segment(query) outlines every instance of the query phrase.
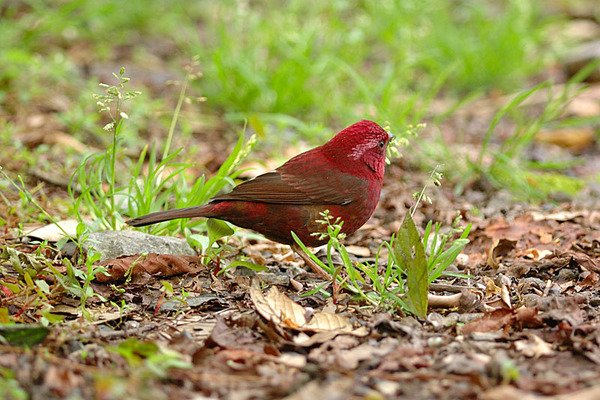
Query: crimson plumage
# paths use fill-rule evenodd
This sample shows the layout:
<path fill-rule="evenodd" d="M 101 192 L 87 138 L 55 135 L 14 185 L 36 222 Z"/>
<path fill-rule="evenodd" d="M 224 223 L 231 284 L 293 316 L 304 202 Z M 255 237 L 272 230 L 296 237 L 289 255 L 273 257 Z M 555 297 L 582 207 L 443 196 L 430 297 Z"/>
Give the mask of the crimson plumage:
<path fill-rule="evenodd" d="M 322 218 L 318 213 L 328 210 L 333 217 L 340 217 L 343 222 L 342 232 L 352 234 L 370 218 L 378 203 L 383 182 L 386 148 L 392 136 L 375 122 L 363 120 L 344 129 L 323 145 L 297 155 L 273 171 L 258 176 L 235 187 L 231 192 L 214 197 L 207 204 L 195 207 L 157 212 L 129 220 L 127 224 L 134 226 L 143 226 L 179 218 L 203 217 L 221 219 L 240 227 L 251 229 L 274 241 L 291 245 L 295 243 L 290 232 L 294 231 L 304 244 L 314 246 L 325 243 L 312 233 L 323 231 L 323 226 L 315 221 Z"/>

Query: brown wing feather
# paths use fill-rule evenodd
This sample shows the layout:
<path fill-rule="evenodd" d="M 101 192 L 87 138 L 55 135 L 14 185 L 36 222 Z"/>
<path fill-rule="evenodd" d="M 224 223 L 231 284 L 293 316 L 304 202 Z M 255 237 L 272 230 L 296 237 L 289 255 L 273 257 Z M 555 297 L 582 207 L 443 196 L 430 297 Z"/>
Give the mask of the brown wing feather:
<path fill-rule="evenodd" d="M 269 172 L 253 179 L 242 183 L 234 188 L 231 192 L 214 197 L 212 201 L 238 200 L 251 201 L 270 203 L 293 204 L 312 204 L 307 200 L 311 200 L 306 195 L 282 180 L 279 172 Z"/>
<path fill-rule="evenodd" d="M 235 187 L 230 193 L 217 196 L 212 201 L 238 200 L 253 201 L 280 204 L 296 204 L 300 205 L 315 204 L 334 204 L 343 205 L 351 202 L 357 192 L 364 192 L 368 187 L 365 181 L 351 175 L 332 170 L 326 161 L 313 158 L 310 163 L 297 158 L 293 158 L 275 171 L 260 175 Z M 319 172 L 312 174 L 310 170 Z"/>

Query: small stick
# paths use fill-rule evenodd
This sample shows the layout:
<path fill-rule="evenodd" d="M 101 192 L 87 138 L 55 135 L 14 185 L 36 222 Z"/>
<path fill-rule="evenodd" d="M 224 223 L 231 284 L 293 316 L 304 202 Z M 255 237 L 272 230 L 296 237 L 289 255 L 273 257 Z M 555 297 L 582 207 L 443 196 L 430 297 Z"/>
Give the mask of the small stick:
<path fill-rule="evenodd" d="M 440 283 L 432 283 L 428 286 L 430 290 L 436 292 L 442 292 L 446 291 L 448 292 L 459 293 L 463 291 L 465 289 L 470 289 L 469 287 L 457 285 L 448 284 Z"/>
<path fill-rule="evenodd" d="M 294 243 L 291 247 L 304 261 L 307 266 L 309 267 L 322 278 L 326 280 L 330 280 L 333 278 L 309 257 L 310 256 L 303 251 L 298 245 Z"/>
<path fill-rule="evenodd" d="M 452 308 L 459 307 L 461 299 L 463 295 L 461 292 L 456 294 L 447 296 L 428 294 L 428 301 L 429 307 L 446 308 Z"/>

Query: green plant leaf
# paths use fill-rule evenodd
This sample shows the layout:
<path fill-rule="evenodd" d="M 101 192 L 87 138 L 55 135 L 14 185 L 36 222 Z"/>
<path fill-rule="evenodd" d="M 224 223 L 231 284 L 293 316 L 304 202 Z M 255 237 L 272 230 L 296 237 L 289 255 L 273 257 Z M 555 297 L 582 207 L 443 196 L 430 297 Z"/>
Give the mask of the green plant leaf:
<path fill-rule="evenodd" d="M 117 353 L 123 357 L 131 367 L 135 367 L 139 365 L 145 357 L 147 358 L 160 352 L 160 348 L 156 343 L 147 341 L 142 341 L 135 338 L 129 338 L 119 343 L 117 346 L 109 347 L 108 350 Z"/>
<path fill-rule="evenodd" d="M 129 366 L 133 368 L 144 369 L 151 373 L 155 376 L 161 378 L 166 378 L 169 368 L 190 368 L 191 364 L 185 360 L 183 355 L 173 350 L 159 346 L 156 342 L 144 341 L 134 338 L 130 338 L 114 346 L 107 347 L 108 351 L 121 355 L 127 362 Z"/>
<path fill-rule="evenodd" d="M 65 316 L 63 315 L 53 314 L 48 308 L 47 310 L 43 310 L 42 313 L 43 318 L 45 318 L 47 322 L 53 324 L 58 323 L 64 320 Z"/>
<path fill-rule="evenodd" d="M 49 329 L 43 326 L 32 324 L 20 324 L 14 325 L 0 324 L 0 342 L 6 341 L 8 344 L 16 346 L 25 346 L 29 347 L 37 344 L 43 341 L 49 333 Z"/>
<path fill-rule="evenodd" d="M 227 236 L 231 236 L 234 232 L 230 225 L 223 221 L 216 219 L 209 218 L 207 221 L 208 235 L 209 239 L 209 243 L 208 247 L 210 248 L 216 241 L 222 238 Z"/>
<path fill-rule="evenodd" d="M 0 307 L 0 324 L 7 324 L 11 321 L 8 310 L 6 307 L 2 307 L 1 309 Z"/>
<path fill-rule="evenodd" d="M 268 271 L 268 268 L 266 266 L 246 261 L 240 260 L 236 260 L 232 262 L 218 273 L 221 274 L 230 269 L 237 267 L 243 267 L 256 272 L 264 271 Z"/>
<path fill-rule="evenodd" d="M 407 275 L 407 304 L 411 312 L 420 317 L 425 317 L 427 313 L 428 297 L 428 271 L 427 262 L 423 245 L 413 220 L 408 212 L 397 234 L 394 248 L 393 248 L 396 258 L 401 264 Z"/>

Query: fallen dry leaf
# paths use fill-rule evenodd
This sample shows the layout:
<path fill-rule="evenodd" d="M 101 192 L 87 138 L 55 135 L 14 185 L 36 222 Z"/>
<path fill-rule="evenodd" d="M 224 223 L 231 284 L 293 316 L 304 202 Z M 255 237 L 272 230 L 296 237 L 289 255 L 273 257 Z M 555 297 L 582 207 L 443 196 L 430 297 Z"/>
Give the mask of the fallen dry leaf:
<path fill-rule="evenodd" d="M 499 240 L 503 239 L 511 241 L 517 241 L 532 230 L 531 217 L 525 215 L 510 222 L 503 218 L 496 219 L 489 224 L 487 226 L 483 231 L 484 234 L 492 239 Z"/>
<path fill-rule="evenodd" d="M 591 127 L 578 127 L 576 128 L 567 128 L 542 131 L 537 134 L 535 138 L 537 142 L 550 144 L 568 149 L 570 152 L 579 153 L 594 143 L 595 133 L 594 129 Z"/>
<path fill-rule="evenodd" d="M 252 317 L 248 315 L 243 315 L 236 318 L 232 316 L 218 316 L 209 337 L 206 340 L 205 347 L 213 347 L 217 346 L 223 349 L 241 349 L 256 350 L 260 337 L 255 327 L 256 317 Z"/>
<path fill-rule="evenodd" d="M 509 324 L 512 318 L 510 310 L 504 309 L 499 309 L 490 313 L 479 319 L 466 324 L 460 328 L 460 332 L 465 335 L 467 335 L 476 332 L 491 332 L 498 331 Z"/>
<path fill-rule="evenodd" d="M 525 250 L 523 256 L 526 258 L 533 259 L 531 260 L 537 261 L 542 259 L 554 253 L 550 250 L 544 249 L 531 248 Z"/>
<path fill-rule="evenodd" d="M 66 366 L 57 366 L 51 365 L 45 372 L 44 379 L 44 383 L 47 388 L 51 390 L 54 394 L 60 398 L 66 398 L 79 386 L 83 383 L 83 377 Z"/>
<path fill-rule="evenodd" d="M 320 344 L 324 343 L 329 342 L 334 339 L 340 333 L 332 331 L 322 331 L 316 333 L 312 335 L 309 335 L 303 332 L 299 332 L 298 334 L 293 337 L 293 341 L 296 345 L 306 347 L 311 347 Z"/>
<path fill-rule="evenodd" d="M 499 268 L 499 259 L 506 255 L 516 247 L 517 241 L 513 240 L 503 239 L 494 239 L 493 243 L 488 252 L 487 264 L 491 267 L 495 269 Z"/>
<path fill-rule="evenodd" d="M 134 279 L 147 275 L 159 277 L 166 277 L 188 273 L 194 274 L 200 271 L 203 267 L 200 256 L 192 256 L 161 254 L 156 254 L 152 253 L 147 255 L 137 255 L 121 257 L 116 259 L 111 259 L 100 262 L 99 265 L 106 267 L 108 275 L 99 272 L 96 276 L 96 281 L 103 283 L 110 283 L 120 281 L 130 274 L 131 278 Z"/>
<path fill-rule="evenodd" d="M 503 284 L 501 288 L 501 298 L 502 300 L 506 305 L 509 309 L 512 309 L 512 305 L 510 297 L 510 293 L 508 288 L 507 286 Z"/>
<path fill-rule="evenodd" d="M 255 280 L 250 290 L 250 295 L 258 313 L 268 320 L 284 328 L 297 330 L 303 332 L 314 332 L 317 334 L 309 337 L 303 338 L 308 335 L 300 336 L 302 338 L 294 341 L 298 343 L 318 343 L 329 340 L 339 334 L 350 334 L 356 336 L 366 336 L 369 330 L 363 326 L 355 329 L 347 318 L 340 315 L 327 312 L 316 312 L 312 314 L 301 306 L 294 302 L 287 296 L 281 292 L 276 286 L 272 286 L 264 295 Z M 318 341 L 314 338 L 318 335 Z"/>
<path fill-rule="evenodd" d="M 250 290 L 251 298 L 255 306 L 257 312 L 266 319 L 285 328 L 300 329 L 307 323 L 306 315 L 307 311 L 301 306 L 294 302 L 278 290 L 276 286 L 272 286 L 265 295 L 257 285 L 253 284 Z"/>
<path fill-rule="evenodd" d="M 579 288 L 583 288 L 590 287 L 590 288 L 599 286 L 600 280 L 600 275 L 592 271 L 587 271 L 582 281 L 577 284 L 578 289 Z"/>
<path fill-rule="evenodd" d="M 302 327 L 306 330 L 312 330 L 316 332 L 321 331 L 332 331 L 351 332 L 353 329 L 353 327 L 349 320 L 346 318 L 337 314 L 328 313 L 324 312 L 320 312 L 314 314 L 308 323 Z"/>
<path fill-rule="evenodd" d="M 504 308 L 498 309 L 486 314 L 481 318 L 466 324 L 460 329 L 461 333 L 466 335 L 475 332 L 490 332 L 502 330 L 506 330 L 512 327 L 519 329 L 526 327 L 538 327 L 543 325 L 541 320 L 538 315 L 538 310 L 534 308 L 521 307 L 515 310 L 511 310 Z"/>
<path fill-rule="evenodd" d="M 486 282 L 485 297 L 487 299 L 494 296 L 502 294 L 501 293 L 501 287 L 497 286 L 494 281 L 494 280 L 488 277 L 485 277 L 484 280 Z"/>
<path fill-rule="evenodd" d="M 533 334 L 529 334 L 529 340 L 519 340 L 514 343 L 516 350 L 520 352 L 527 357 L 539 358 L 540 357 L 555 354 L 550 344 L 546 342 L 538 336 Z"/>
<path fill-rule="evenodd" d="M 79 222 L 73 219 L 69 219 L 67 220 L 63 220 L 50 224 L 25 230 L 23 234 L 27 237 L 39 239 L 43 241 L 53 242 L 57 242 L 67 235 L 73 237 L 77 237 L 76 229 Z"/>

